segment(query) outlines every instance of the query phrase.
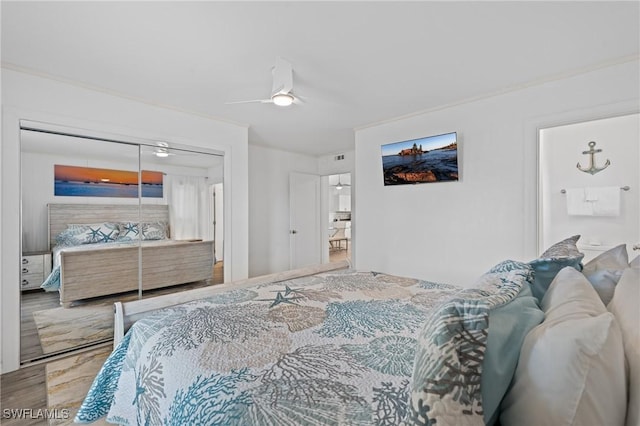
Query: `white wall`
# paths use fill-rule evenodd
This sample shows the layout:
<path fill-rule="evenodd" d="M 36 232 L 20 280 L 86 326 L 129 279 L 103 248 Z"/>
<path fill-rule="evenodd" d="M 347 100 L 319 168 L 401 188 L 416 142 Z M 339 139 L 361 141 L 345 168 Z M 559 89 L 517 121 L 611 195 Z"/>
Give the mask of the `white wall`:
<path fill-rule="evenodd" d="M 288 270 L 290 258 L 289 213 L 289 176 L 291 172 L 318 174 L 318 160 L 314 157 L 258 146 L 251 145 L 249 150 L 249 276 L 255 276 Z"/>
<path fill-rule="evenodd" d="M 321 175 L 331 175 L 343 173 L 351 173 L 353 179 L 353 173 L 355 170 L 355 151 L 351 150 L 334 154 L 318 157 L 318 173 Z M 341 160 L 336 160 L 336 156 L 340 155 L 345 157 Z"/>
<path fill-rule="evenodd" d="M 488 98 L 437 110 L 362 129 L 356 130 L 356 147 L 357 195 L 355 217 L 357 228 L 355 251 L 357 268 L 471 286 L 474 279 L 494 264 L 506 258 L 528 261 L 537 256 L 537 128 L 638 110 L 639 76 L 638 60 Z M 380 146 L 386 143 L 444 133 L 458 131 L 460 182 L 383 187 Z"/>
<path fill-rule="evenodd" d="M 640 166 L 640 114 L 627 115 L 549 128 L 540 130 L 540 157 L 541 163 L 540 178 L 541 246 L 546 247 L 568 236 L 577 234 L 581 235 L 578 245 L 585 254 L 584 262 L 617 244 L 626 243 L 630 256 L 633 256 L 632 246 L 640 241 Z M 573 188 L 598 187 L 604 186 L 620 187 L 629 186 L 629 191 L 617 191 L 620 196 L 620 214 L 616 216 L 589 216 L 567 215 L 567 194 L 560 193 L 562 189 Z M 595 148 L 603 151 L 595 155 L 595 163 L 597 167 L 603 167 L 607 159 L 612 163 L 604 170 L 593 175 L 581 171 L 576 168 L 576 163 L 588 168 L 590 163 L 589 156 L 581 153 L 589 149 L 587 144 L 591 141 L 597 142 Z"/>
<path fill-rule="evenodd" d="M 245 127 L 135 101 L 107 93 L 2 68 L 2 102 L 1 191 L 2 205 L 0 231 L 2 269 L 0 286 L 2 346 L 0 359 L 2 372 L 11 371 L 19 366 L 19 270 L 20 248 L 20 200 L 19 189 L 20 169 L 19 120 L 24 119 L 150 140 L 156 140 L 223 151 L 225 155 L 225 225 L 225 255 L 230 264 L 225 270 L 225 280 L 246 278 L 248 271 L 248 132 Z"/>

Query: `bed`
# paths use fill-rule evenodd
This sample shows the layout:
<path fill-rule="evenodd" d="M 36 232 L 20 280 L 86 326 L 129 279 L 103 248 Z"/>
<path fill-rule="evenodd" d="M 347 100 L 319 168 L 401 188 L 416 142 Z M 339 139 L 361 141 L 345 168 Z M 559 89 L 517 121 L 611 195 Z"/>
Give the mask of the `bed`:
<path fill-rule="evenodd" d="M 141 278 L 143 291 L 203 280 L 212 278 L 214 261 L 213 256 L 213 241 L 189 240 L 172 240 L 168 229 L 169 213 L 167 205 L 106 205 L 84 204 L 49 204 L 49 239 L 54 265 L 52 272 L 42 285 L 45 290 L 59 290 L 61 305 L 68 307 L 81 300 L 138 290 L 138 284 Z M 88 239 L 99 232 L 100 239 Z"/>
<path fill-rule="evenodd" d="M 626 260 L 616 292 L 627 292 L 605 306 L 582 269 L 580 256 L 558 254 L 557 246 L 550 254 L 530 262 L 506 260 L 495 265 L 468 287 L 344 268 L 344 264 L 295 271 L 181 293 L 180 300 L 162 297 L 116 305 L 117 345 L 96 378 L 74 421 L 87 424 L 105 416 L 108 422 L 125 425 L 145 424 L 270 425 L 495 425 L 594 425 L 636 425 L 638 404 L 637 382 L 632 381 L 637 371 L 637 301 L 627 291 L 637 285 L 638 271 Z M 612 267 L 611 262 L 591 265 L 589 271 Z M 576 243 L 562 241 L 563 249 Z"/>

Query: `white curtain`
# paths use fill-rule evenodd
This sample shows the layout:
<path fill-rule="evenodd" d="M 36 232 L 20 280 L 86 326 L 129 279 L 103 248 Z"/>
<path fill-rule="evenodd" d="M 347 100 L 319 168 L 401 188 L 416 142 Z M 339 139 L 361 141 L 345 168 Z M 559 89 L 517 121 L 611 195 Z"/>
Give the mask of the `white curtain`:
<path fill-rule="evenodd" d="M 209 205 L 208 188 L 205 177 L 189 176 L 167 175 L 165 178 L 164 184 L 167 189 L 167 200 L 169 205 L 170 215 L 170 232 L 171 238 L 176 240 L 193 239 L 208 239 L 209 235 Z"/>
<path fill-rule="evenodd" d="M 214 202 L 215 206 L 213 207 L 215 215 L 214 216 L 212 222 L 215 222 L 215 247 L 216 261 L 222 261 L 224 257 L 224 213 L 224 199 L 223 184 L 219 183 L 214 185 L 213 189 L 215 196 Z"/>

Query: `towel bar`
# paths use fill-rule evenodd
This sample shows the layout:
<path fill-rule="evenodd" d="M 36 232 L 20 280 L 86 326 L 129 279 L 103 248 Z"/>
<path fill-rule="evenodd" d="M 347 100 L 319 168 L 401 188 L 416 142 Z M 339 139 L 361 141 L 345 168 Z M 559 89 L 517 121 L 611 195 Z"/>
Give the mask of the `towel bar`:
<path fill-rule="evenodd" d="M 630 187 L 628 186 L 624 186 L 619 188 L 624 191 L 629 191 L 630 189 Z M 566 189 L 562 189 L 559 191 L 563 194 L 567 193 L 566 192 Z"/>

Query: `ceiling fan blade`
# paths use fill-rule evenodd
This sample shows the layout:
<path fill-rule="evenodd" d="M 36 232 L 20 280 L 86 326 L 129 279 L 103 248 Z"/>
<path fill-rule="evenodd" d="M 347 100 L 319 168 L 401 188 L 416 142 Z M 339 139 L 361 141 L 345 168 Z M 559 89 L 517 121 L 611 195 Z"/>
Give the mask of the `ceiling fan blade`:
<path fill-rule="evenodd" d="M 251 100 L 241 101 L 225 102 L 226 105 L 238 104 L 255 103 L 272 103 L 272 100 L 270 99 L 263 99 L 259 100 Z"/>
<path fill-rule="evenodd" d="M 272 94 L 281 93 L 288 93 L 292 91 L 293 87 L 293 74 L 292 65 L 288 62 L 284 60 L 280 57 L 277 56 L 275 65 L 272 71 L 273 77 Z"/>

